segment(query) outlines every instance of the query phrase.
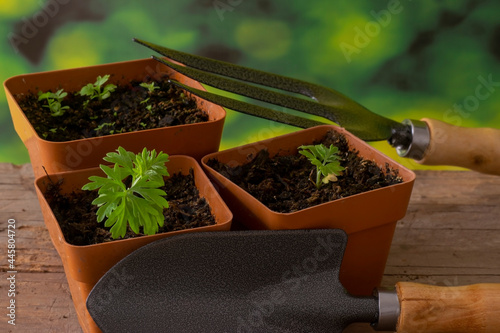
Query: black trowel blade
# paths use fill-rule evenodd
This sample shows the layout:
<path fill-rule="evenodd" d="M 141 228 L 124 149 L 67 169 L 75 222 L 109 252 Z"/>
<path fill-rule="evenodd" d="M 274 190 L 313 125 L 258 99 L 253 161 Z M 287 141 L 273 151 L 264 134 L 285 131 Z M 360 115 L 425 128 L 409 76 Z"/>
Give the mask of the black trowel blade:
<path fill-rule="evenodd" d="M 289 332 L 342 332 L 343 328 L 354 322 L 375 322 L 378 310 L 375 298 L 361 298 L 349 296 L 339 281 L 339 271 L 348 237 L 342 230 L 241 231 L 202 233 L 193 233 L 167 238 L 142 247 L 125 258 L 104 275 L 91 292 L 87 300 L 87 308 L 102 332 Z"/>

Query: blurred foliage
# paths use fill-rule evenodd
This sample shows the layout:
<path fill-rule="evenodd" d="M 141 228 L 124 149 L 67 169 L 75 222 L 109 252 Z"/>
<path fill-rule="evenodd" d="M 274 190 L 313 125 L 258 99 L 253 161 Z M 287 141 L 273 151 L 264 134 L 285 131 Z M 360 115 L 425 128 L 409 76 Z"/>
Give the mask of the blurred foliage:
<path fill-rule="evenodd" d="M 493 0 L 438 0 L 421 2 L 404 0 L 337 0 L 288 1 L 284 0 L 195 0 L 158 2 L 151 0 L 136 1 L 96 0 L 78 2 L 74 0 L 50 0 L 58 5 L 58 10 L 27 43 L 35 46 L 31 52 L 41 56 L 38 63 L 29 60 L 12 45 L 12 36 L 29 20 L 47 10 L 41 0 L 13 1 L 0 0 L 0 32 L 5 38 L 0 53 L 0 73 L 2 80 L 18 74 L 84 66 L 149 57 L 151 52 L 130 41 L 133 36 L 180 50 L 216 58 L 329 86 L 344 93 L 375 112 L 399 121 L 408 118 L 433 117 L 444 121 L 456 104 L 475 94 L 479 76 L 487 79 L 490 74 L 495 82 L 500 82 L 500 2 Z M 292 132 L 297 129 L 229 111 L 221 149 Z M 0 162 L 28 163 L 28 156 L 13 128 L 4 94 L 0 94 Z M 486 126 L 500 128 L 500 91 L 494 91 L 474 109 L 459 117 L 462 126 Z M 411 168 L 421 168 L 417 163 L 397 157 L 395 151 L 386 142 L 377 142 L 375 147 Z"/>

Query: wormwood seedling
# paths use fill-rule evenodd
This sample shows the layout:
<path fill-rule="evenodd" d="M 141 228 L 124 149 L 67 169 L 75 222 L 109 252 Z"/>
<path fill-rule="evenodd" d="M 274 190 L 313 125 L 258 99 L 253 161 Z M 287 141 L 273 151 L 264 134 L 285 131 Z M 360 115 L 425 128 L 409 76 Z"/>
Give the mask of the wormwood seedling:
<path fill-rule="evenodd" d="M 93 130 L 96 131 L 100 131 L 104 129 L 104 127 L 109 126 L 107 127 L 112 127 L 114 126 L 116 122 L 111 122 L 113 123 L 103 123 L 98 126 Z"/>
<path fill-rule="evenodd" d="M 149 83 L 143 82 L 144 83 L 140 83 L 140 86 L 148 90 L 149 94 L 153 93 L 155 89 L 159 89 L 161 88 L 157 86 L 156 87 L 154 82 Z M 150 98 L 149 97 L 144 100 L 139 103 L 141 104 L 147 104 Z M 146 105 L 146 109 L 150 112 L 152 112 L 152 105 Z"/>
<path fill-rule="evenodd" d="M 331 181 L 337 181 L 337 176 L 341 175 L 342 171 L 345 170 L 340 164 L 338 153 L 338 148 L 332 145 L 328 148 L 322 144 L 316 145 L 304 145 L 299 147 L 299 153 L 307 157 L 311 163 L 316 167 L 316 179 L 315 184 L 317 189 L 321 189 L 322 183 L 326 184 Z"/>
<path fill-rule="evenodd" d="M 153 82 L 149 83 L 143 82 L 144 83 L 140 83 L 140 86 L 147 89 L 149 92 L 150 93 L 154 92 L 154 90 L 159 89 L 159 87 L 154 85 L 156 84 Z"/>
<path fill-rule="evenodd" d="M 114 164 L 113 168 L 103 165 L 99 165 L 108 177 L 93 176 L 89 177 L 90 182 L 82 187 L 83 190 L 93 190 L 98 189 L 99 196 L 91 203 L 98 206 L 97 215 L 98 222 L 102 222 L 106 216 L 105 226 L 109 227 L 114 239 L 125 236 L 128 224 L 135 233 L 140 233 L 139 227 L 143 227 L 143 232 L 148 235 L 155 234 L 158 230 L 158 226 L 163 226 L 164 222 L 163 208 L 168 208 L 168 201 L 163 197 L 167 194 L 159 188 L 164 185 L 163 177 L 169 175 L 165 164 L 169 159 L 169 155 L 162 152 L 157 154 L 155 150 L 149 151 L 145 148 L 142 153 L 136 154 L 119 147 L 116 152 L 108 153 L 104 160 Z M 126 183 L 131 178 L 130 186 Z"/>
<path fill-rule="evenodd" d="M 46 100 L 48 105 L 43 105 L 43 107 L 49 108 L 50 112 L 51 112 L 51 116 L 55 117 L 58 116 L 62 116 L 65 112 L 65 110 L 69 109 L 69 106 L 62 106 L 61 103 L 63 99 L 68 95 L 63 89 L 59 89 L 56 93 L 39 91 L 38 95 L 38 101 Z"/>
<path fill-rule="evenodd" d="M 108 84 L 103 87 L 104 83 L 108 82 L 110 75 L 105 75 L 104 77 L 98 76 L 94 84 L 89 83 L 80 90 L 79 94 L 82 96 L 89 96 L 89 101 L 96 98 L 100 101 L 109 97 L 113 91 L 117 88 L 115 84 Z"/>

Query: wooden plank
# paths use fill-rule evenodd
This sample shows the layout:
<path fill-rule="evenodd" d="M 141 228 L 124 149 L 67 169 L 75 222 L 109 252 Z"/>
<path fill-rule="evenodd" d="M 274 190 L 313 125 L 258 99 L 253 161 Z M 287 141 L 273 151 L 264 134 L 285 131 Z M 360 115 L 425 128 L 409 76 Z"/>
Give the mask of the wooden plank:
<path fill-rule="evenodd" d="M 6 253 L 7 237 L 7 219 L 16 219 L 16 255 L 15 259 L 16 279 L 16 327 L 7 323 L 6 313 L 2 313 L 3 318 L 0 322 L 0 332 L 82 332 L 77 320 L 73 304 L 60 258 L 52 245 L 48 232 L 44 225 L 40 208 L 33 184 L 34 180 L 33 172 L 30 165 L 15 166 L 10 164 L 0 164 L 0 241 L 2 253 Z M 8 286 L 6 277 L 9 270 L 7 261 L 2 259 L 0 269 L 3 273 L 0 285 L 2 304 L 6 304 Z"/>
<path fill-rule="evenodd" d="M 408 281 L 447 286 L 481 283 L 500 283 L 500 177 L 483 175 L 472 172 L 446 171 L 418 171 L 416 181 L 407 214 L 397 225 L 382 284 L 383 287 L 391 288 L 399 281 Z M 44 223 L 33 184 L 34 178 L 30 165 L 15 166 L 0 163 L 0 245 L 2 253 L 6 253 L 7 235 L 7 220 L 13 217 L 16 221 L 16 268 L 18 272 L 16 276 L 17 323 L 16 327 L 7 324 L 5 317 L 0 323 L 0 332 L 81 332 L 71 298 L 60 259 L 52 245 Z M 366 324 L 353 324 L 344 332 L 351 333 L 362 333 L 375 332 Z M 8 287 L 6 277 L 0 280 L 1 301 L 3 305 Z M 0 268 L 4 277 L 9 267 L 6 260 L 1 260 Z"/>

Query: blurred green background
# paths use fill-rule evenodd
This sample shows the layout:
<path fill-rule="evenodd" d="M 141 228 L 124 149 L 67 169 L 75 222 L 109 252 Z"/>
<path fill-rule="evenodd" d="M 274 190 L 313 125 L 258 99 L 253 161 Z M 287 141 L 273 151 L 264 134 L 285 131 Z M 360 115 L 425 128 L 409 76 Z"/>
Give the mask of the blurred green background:
<path fill-rule="evenodd" d="M 152 52 L 130 41 L 135 37 L 172 48 L 319 83 L 340 91 L 377 113 L 395 119 L 431 117 L 457 125 L 475 127 L 484 126 L 500 128 L 500 19 L 500 1 L 468 0 L 415 1 L 407 0 L 337 0 L 290 1 L 286 0 L 187 0 L 181 1 L 51 0 L 47 1 L 33 0 L 10 1 L 0 0 L 0 34 L 5 37 L 0 53 L 0 73 L 2 81 L 19 74 L 93 65 L 149 57 Z M 291 127 L 230 112 L 226 122 L 221 150 L 297 130 Z M 28 153 L 14 131 L 4 93 L 0 95 L 0 162 L 29 163 Z M 386 142 L 373 143 L 376 148 L 411 168 L 421 168 L 417 163 L 399 157 Z M 474 97 L 481 78 L 492 81 L 487 99 Z"/>

